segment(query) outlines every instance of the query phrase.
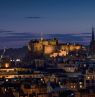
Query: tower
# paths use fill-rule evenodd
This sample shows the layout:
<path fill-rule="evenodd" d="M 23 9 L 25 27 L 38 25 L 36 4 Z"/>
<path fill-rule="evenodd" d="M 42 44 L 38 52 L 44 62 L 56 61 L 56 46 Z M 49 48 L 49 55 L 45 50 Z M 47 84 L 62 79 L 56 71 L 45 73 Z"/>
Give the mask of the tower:
<path fill-rule="evenodd" d="M 94 43 L 94 28 L 92 26 L 92 40 Z"/>
<path fill-rule="evenodd" d="M 91 55 L 95 55 L 95 46 L 94 33 L 94 28 L 92 26 L 92 38 L 90 44 L 90 53 Z"/>

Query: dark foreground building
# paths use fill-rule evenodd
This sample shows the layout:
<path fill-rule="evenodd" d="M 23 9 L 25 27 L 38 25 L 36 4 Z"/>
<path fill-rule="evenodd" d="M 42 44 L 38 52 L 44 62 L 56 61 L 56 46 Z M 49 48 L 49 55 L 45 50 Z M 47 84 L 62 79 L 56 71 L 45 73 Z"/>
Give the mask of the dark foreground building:
<path fill-rule="evenodd" d="M 94 28 L 92 26 L 92 38 L 90 44 L 90 53 L 91 55 L 95 55 L 95 45 L 94 32 Z"/>

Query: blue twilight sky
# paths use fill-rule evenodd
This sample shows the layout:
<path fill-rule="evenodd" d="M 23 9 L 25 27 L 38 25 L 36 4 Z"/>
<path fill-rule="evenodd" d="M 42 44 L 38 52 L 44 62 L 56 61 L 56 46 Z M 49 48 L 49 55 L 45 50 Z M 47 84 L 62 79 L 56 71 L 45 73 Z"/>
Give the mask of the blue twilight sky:
<path fill-rule="evenodd" d="M 43 36 L 45 37 L 49 37 L 53 35 L 50 34 L 56 34 L 54 36 L 59 38 L 65 42 L 73 42 L 75 41 L 81 43 L 88 43 L 90 38 L 91 28 L 95 26 L 95 0 L 0 0 L 0 48 L 7 47 L 19 47 L 24 45 L 31 39 L 40 37 L 40 32 L 43 32 Z M 50 35 L 45 35 L 48 34 Z M 61 35 L 61 39 L 60 37 Z"/>

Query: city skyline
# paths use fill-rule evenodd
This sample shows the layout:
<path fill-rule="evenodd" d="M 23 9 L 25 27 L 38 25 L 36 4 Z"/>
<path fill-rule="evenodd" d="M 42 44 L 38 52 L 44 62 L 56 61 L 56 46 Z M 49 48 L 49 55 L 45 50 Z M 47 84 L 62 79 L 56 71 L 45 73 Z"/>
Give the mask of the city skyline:
<path fill-rule="evenodd" d="M 35 38 L 35 33 L 39 35 L 36 36 L 40 37 L 40 33 L 43 32 L 43 34 L 54 34 L 54 36 L 59 38 L 60 34 L 62 34 L 64 42 L 69 42 L 78 41 L 78 43 L 89 44 L 89 42 L 91 34 L 91 30 L 92 26 L 95 27 L 95 21 L 94 23 L 95 16 L 95 12 L 94 14 L 95 6 L 94 8 L 95 1 L 93 0 L 27 0 L 29 1 L 23 0 L 14 0 L 16 1 L 10 0 L 0 0 L 0 48 L 9 47 L 17 47 L 25 45 L 30 39 Z M 59 33 L 59 37 L 58 35 Z M 3 45 L 2 43 L 3 41 Z"/>

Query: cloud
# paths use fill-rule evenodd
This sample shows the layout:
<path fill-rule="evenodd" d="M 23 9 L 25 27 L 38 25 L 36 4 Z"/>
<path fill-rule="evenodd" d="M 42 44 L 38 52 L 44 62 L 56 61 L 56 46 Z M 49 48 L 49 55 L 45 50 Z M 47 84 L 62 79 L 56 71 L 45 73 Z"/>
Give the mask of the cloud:
<path fill-rule="evenodd" d="M 4 30 L 0 29 L 0 33 L 7 33 L 12 32 L 14 31 L 8 30 Z"/>
<path fill-rule="evenodd" d="M 58 41 L 64 42 L 77 43 L 84 44 L 88 45 L 90 41 L 90 37 L 91 36 L 87 35 L 80 36 L 80 34 L 49 34 L 45 36 L 51 38 L 56 38 L 60 40 Z"/>
<path fill-rule="evenodd" d="M 18 41 L 16 40 L 21 41 L 22 41 L 25 40 L 23 41 L 27 40 L 36 39 L 38 39 L 42 36 L 40 34 L 36 34 L 28 32 L 26 33 L 22 32 L 24 33 L 7 33 L 7 35 L 0 36 L 0 41 Z M 49 39 L 56 38 L 60 40 L 60 41 L 67 42 L 77 42 L 84 41 L 84 39 L 90 39 L 90 36 L 85 35 L 87 36 L 82 36 L 74 34 L 43 34 L 43 38 L 47 39 L 51 38 Z"/>
<path fill-rule="evenodd" d="M 10 34 L 10 32 L 2 36 L 1 34 L 0 37 L 0 48 L 7 46 L 8 47 L 16 47 L 18 44 L 18 48 L 20 45 L 20 47 L 25 45 L 29 43 L 28 42 L 32 39 L 40 39 L 41 35 L 39 34 L 37 34 L 29 32 L 24 32 L 20 33 L 12 32 Z M 80 36 L 80 34 L 75 34 L 71 33 L 73 34 L 43 34 L 43 38 L 46 39 L 50 39 L 55 38 L 60 39 L 58 40 L 64 43 L 68 42 L 71 43 L 77 43 L 89 45 L 90 37 L 86 35 Z"/>
<path fill-rule="evenodd" d="M 93 33 L 89 32 L 91 33 L 87 32 L 84 32 L 86 33 L 79 33 L 82 34 L 87 35 L 91 35 Z"/>
<path fill-rule="evenodd" d="M 77 34 L 49 34 L 49 37 L 53 38 L 54 37 L 59 39 L 60 40 L 68 42 L 66 41 L 70 42 L 73 41 L 78 41 L 83 40 L 83 37 L 77 36 L 75 35 Z"/>
<path fill-rule="evenodd" d="M 38 38 L 36 39 L 40 38 L 40 34 L 36 34 L 29 32 L 23 32 L 19 33 L 15 32 L 11 33 L 10 32 L 2 35 L 0 35 L 0 41 L 4 42 L 8 42 L 11 41 L 9 42 L 14 41 L 28 41 L 32 39 L 34 39 Z"/>
<path fill-rule="evenodd" d="M 19 32 L 14 32 L 12 33 L 10 32 L 6 34 L 10 35 L 23 36 L 27 35 L 25 36 L 30 35 L 32 34 L 29 32 L 23 32 L 17 33 Z"/>
<path fill-rule="evenodd" d="M 24 18 L 31 19 L 39 19 L 43 17 L 35 16 L 28 16 L 30 17 L 26 17 Z"/>

